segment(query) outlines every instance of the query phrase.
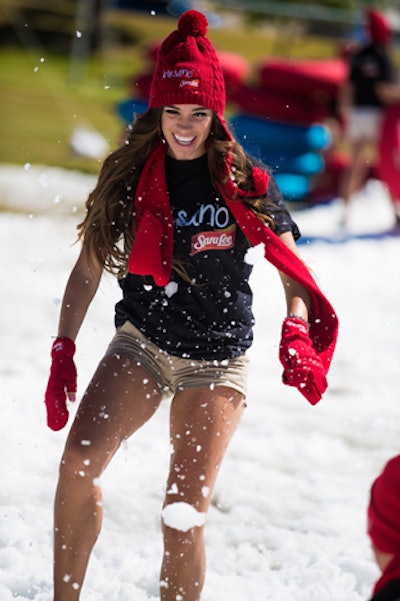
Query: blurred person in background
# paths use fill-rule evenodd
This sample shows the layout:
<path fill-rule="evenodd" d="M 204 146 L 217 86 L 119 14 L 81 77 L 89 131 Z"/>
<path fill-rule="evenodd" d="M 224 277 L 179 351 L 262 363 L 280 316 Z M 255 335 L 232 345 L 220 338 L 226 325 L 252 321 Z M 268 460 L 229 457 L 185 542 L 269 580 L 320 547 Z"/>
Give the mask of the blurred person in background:
<path fill-rule="evenodd" d="M 392 40 L 392 29 L 386 17 L 381 13 L 371 8 L 367 8 L 365 13 L 368 41 L 349 55 L 350 66 L 348 78 L 342 90 L 340 103 L 342 119 L 345 125 L 345 136 L 349 146 L 350 160 L 348 167 L 344 171 L 340 185 L 340 195 L 344 202 L 342 223 L 345 227 L 349 221 L 349 206 L 353 195 L 364 186 L 371 168 L 376 159 L 385 109 L 390 104 L 400 102 L 400 90 L 395 81 L 395 71 L 392 59 L 390 55 L 390 47 Z"/>

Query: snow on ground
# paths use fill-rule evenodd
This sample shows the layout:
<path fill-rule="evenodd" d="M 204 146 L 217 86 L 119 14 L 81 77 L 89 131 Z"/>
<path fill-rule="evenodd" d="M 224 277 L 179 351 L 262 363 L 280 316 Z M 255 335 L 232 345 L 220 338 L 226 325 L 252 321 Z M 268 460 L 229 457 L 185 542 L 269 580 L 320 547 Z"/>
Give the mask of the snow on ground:
<path fill-rule="evenodd" d="M 293 211 L 305 236 L 337 235 L 341 245 L 322 240 L 300 246 L 301 253 L 339 314 L 341 329 L 327 394 L 317 406 L 312 408 L 298 392 L 281 384 L 277 348 L 284 309 L 283 295 L 276 271 L 262 260 L 255 264 L 253 282 L 257 323 L 251 357 L 248 409 L 224 461 L 207 523 L 208 571 L 203 601 L 337 601 L 367 601 L 378 574 L 365 532 L 369 486 L 388 458 L 399 452 L 399 427 L 400 237 L 341 239 L 337 225 L 341 212 L 339 202 L 305 211 Z M 1 393 L 0 451 L 3 458 L 0 474 L 0 600 L 51 601 L 52 506 L 58 466 L 67 430 L 55 433 L 46 428 L 43 395 L 48 376 L 51 339 L 56 329 L 60 301 L 67 278 L 78 251 L 74 230 L 82 215 L 82 205 L 95 180 L 87 176 L 28 165 L 24 168 L 3 165 L 0 172 L 0 231 L 2 250 L 0 261 Z M 158 597 L 158 575 L 161 556 L 160 514 L 168 460 L 168 402 L 164 403 L 152 421 L 124 445 L 103 478 L 105 516 L 103 532 L 93 553 L 81 601 L 156 601 Z M 118 287 L 111 277 L 105 277 L 79 336 L 76 356 L 81 394 L 113 332 L 113 304 L 119 296 Z M 353 202 L 351 230 L 354 234 L 386 230 L 391 224 L 390 206 L 379 182 L 374 182 Z"/>

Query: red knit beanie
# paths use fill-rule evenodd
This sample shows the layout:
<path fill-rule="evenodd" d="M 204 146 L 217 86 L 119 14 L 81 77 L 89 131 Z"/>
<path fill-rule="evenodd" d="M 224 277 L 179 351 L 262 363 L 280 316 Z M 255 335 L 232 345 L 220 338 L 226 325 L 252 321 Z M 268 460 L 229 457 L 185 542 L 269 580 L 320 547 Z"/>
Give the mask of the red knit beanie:
<path fill-rule="evenodd" d="M 400 454 L 387 462 L 382 472 L 374 482 L 371 489 L 370 502 L 368 508 L 368 533 L 375 548 L 381 551 L 389 553 L 396 553 L 400 551 Z"/>
<path fill-rule="evenodd" d="M 383 14 L 371 8 L 366 11 L 367 20 L 367 24 L 370 36 L 374 42 L 379 44 L 386 45 L 389 43 L 392 35 L 392 31 L 390 26 L 387 20 Z"/>
<path fill-rule="evenodd" d="M 178 104 L 195 104 L 214 110 L 222 121 L 226 102 L 226 97 L 223 71 L 214 48 L 210 41 L 205 37 L 208 29 L 208 22 L 205 15 L 195 10 L 189 10 L 182 14 L 178 22 L 178 29 L 174 31 L 164 40 L 159 49 L 158 58 L 150 90 L 149 108 Z"/>

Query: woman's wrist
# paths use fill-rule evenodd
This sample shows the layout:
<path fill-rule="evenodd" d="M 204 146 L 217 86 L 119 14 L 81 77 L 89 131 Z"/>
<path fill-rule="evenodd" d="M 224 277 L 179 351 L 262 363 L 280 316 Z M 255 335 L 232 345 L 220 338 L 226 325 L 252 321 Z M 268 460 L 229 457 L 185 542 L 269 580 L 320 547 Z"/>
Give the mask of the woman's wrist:
<path fill-rule="evenodd" d="M 293 313 L 288 313 L 286 317 L 287 318 L 291 318 L 298 319 L 304 323 L 308 326 L 309 326 L 309 323 L 307 319 L 300 315 Z"/>

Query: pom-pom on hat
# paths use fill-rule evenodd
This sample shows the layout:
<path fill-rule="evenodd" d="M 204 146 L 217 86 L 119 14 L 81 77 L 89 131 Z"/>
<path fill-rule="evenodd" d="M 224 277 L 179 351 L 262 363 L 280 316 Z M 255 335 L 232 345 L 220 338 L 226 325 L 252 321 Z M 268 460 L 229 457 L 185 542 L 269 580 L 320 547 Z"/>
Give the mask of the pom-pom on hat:
<path fill-rule="evenodd" d="M 159 107 L 177 104 L 196 104 L 214 110 L 222 120 L 226 102 L 225 85 L 223 71 L 213 46 L 206 36 L 208 28 L 208 22 L 205 15 L 195 10 L 189 10 L 182 14 L 178 21 L 178 29 L 172 32 L 161 44 L 150 91 L 149 108 Z"/>
<path fill-rule="evenodd" d="M 380 12 L 370 8 L 366 12 L 368 30 L 371 38 L 374 42 L 379 44 L 386 45 L 390 42 L 392 34 L 392 30 L 390 25 L 384 15 Z"/>
<path fill-rule="evenodd" d="M 382 472 L 376 479 L 371 487 L 370 502 L 368 508 L 368 533 L 375 548 L 383 552 L 392 553 L 400 553 L 400 454 L 387 462 Z"/>

